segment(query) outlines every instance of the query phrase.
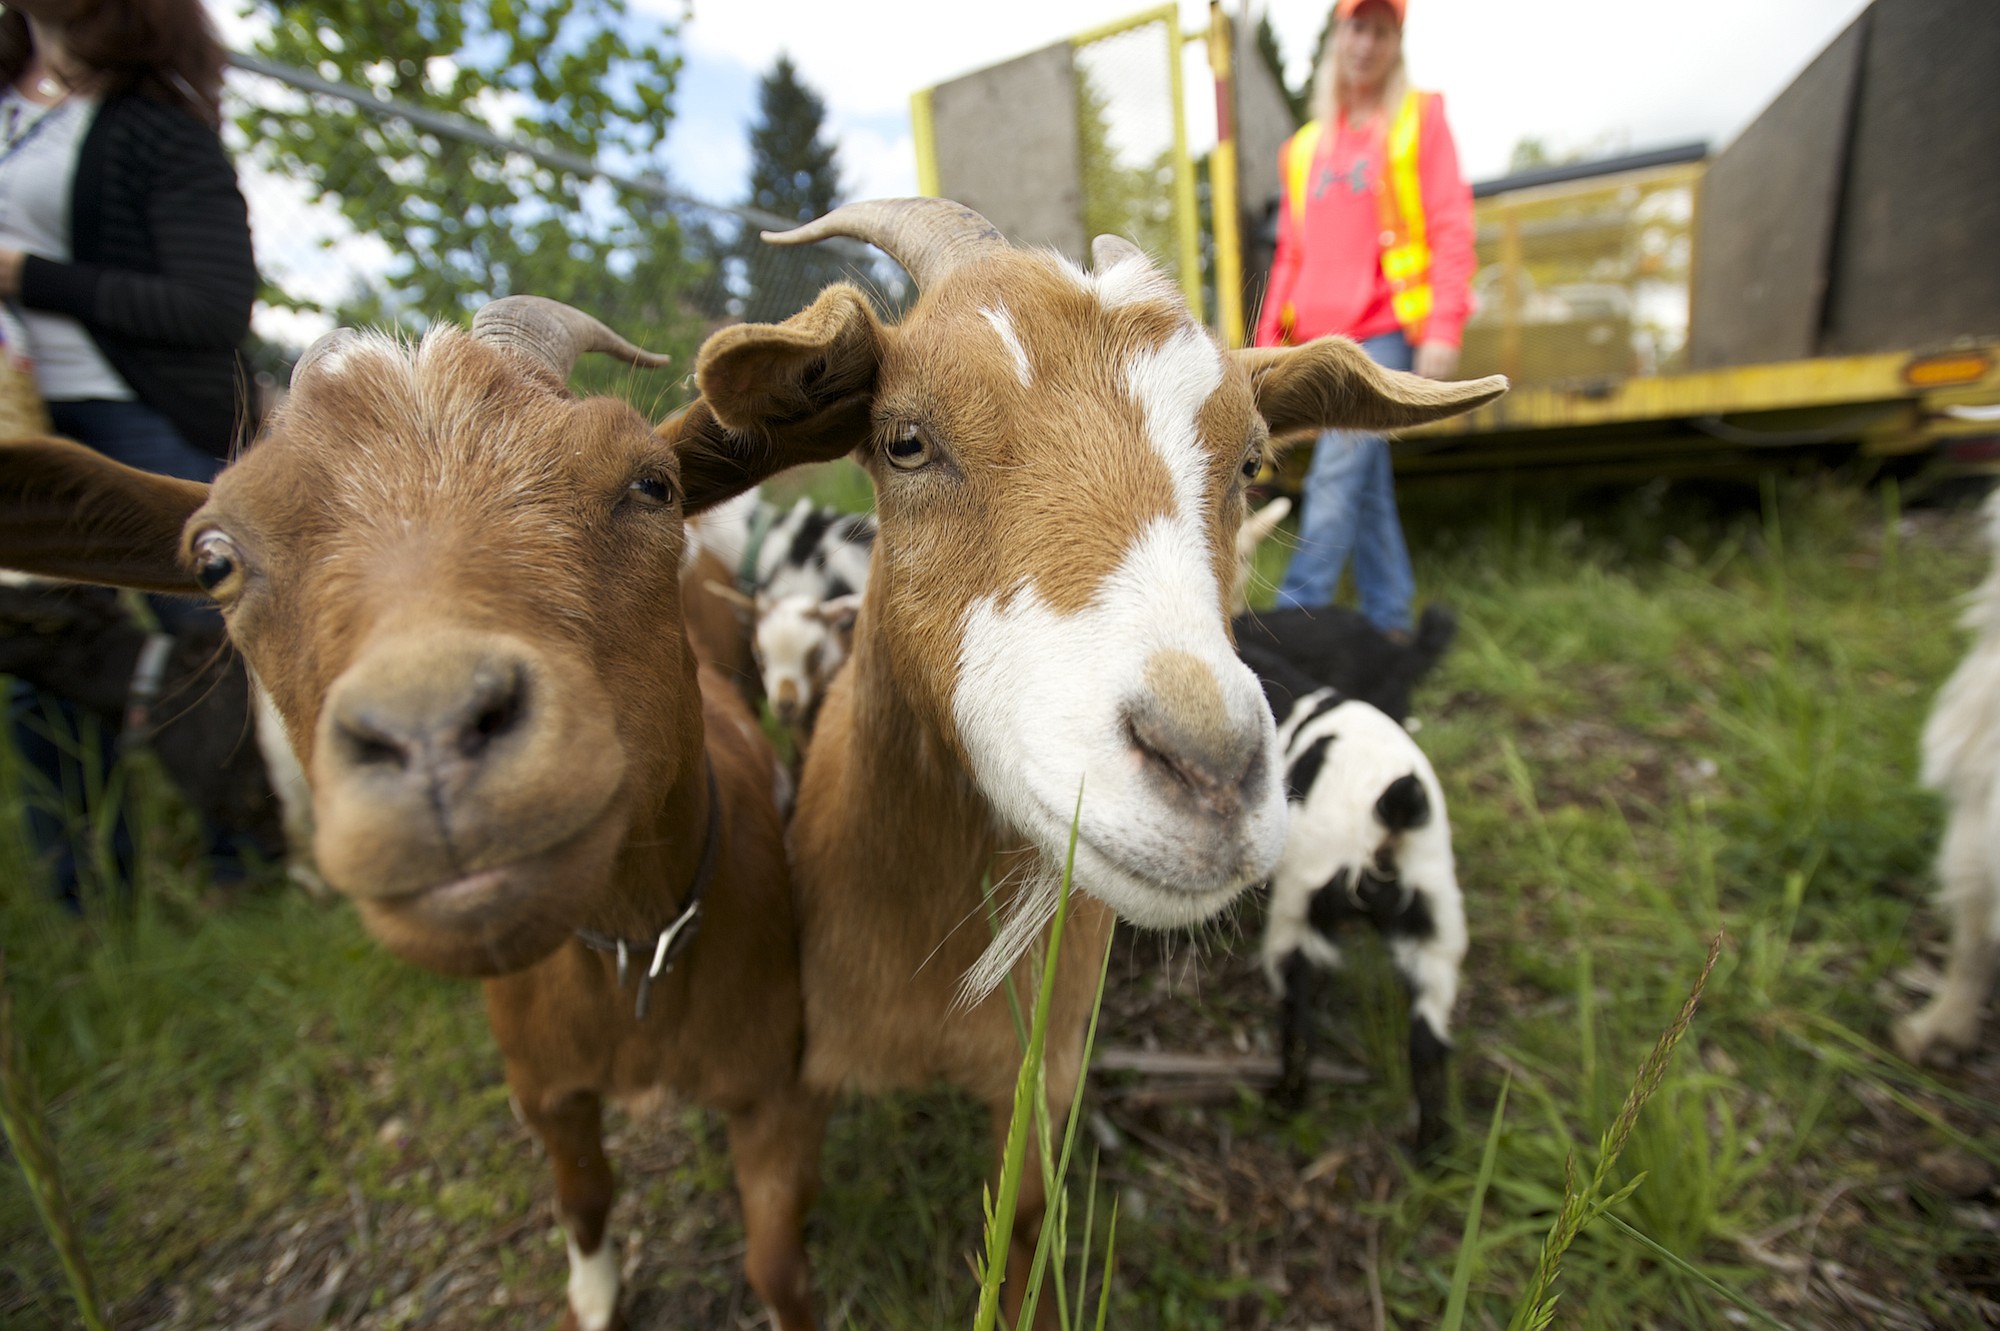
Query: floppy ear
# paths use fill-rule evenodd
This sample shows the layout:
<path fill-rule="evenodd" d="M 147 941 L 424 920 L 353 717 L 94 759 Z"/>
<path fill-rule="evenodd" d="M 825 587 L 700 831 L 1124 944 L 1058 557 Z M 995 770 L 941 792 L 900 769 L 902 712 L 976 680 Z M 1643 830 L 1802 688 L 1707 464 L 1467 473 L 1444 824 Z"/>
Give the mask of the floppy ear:
<path fill-rule="evenodd" d="M 1274 435 L 1328 428 L 1394 430 L 1449 417 L 1488 403 L 1508 391 L 1508 379 L 1498 375 L 1465 382 L 1442 382 L 1380 367 L 1351 340 L 1327 336 L 1295 347 L 1243 349 L 1229 353 L 1249 372 L 1257 405 Z"/>
<path fill-rule="evenodd" d="M 859 610 L 864 599 L 864 593 L 854 592 L 822 602 L 815 610 L 815 614 L 827 628 L 831 639 L 837 650 L 837 661 L 844 661 L 852 652 L 854 632 Z"/>
<path fill-rule="evenodd" d="M 162 592 L 201 595 L 201 589 L 179 558 L 180 536 L 187 518 L 207 500 L 208 485 L 160 476 L 123 465 L 73 441 L 49 437 L 0 442 L 0 566 L 43 576 Z"/>
<path fill-rule="evenodd" d="M 699 513 L 792 466 L 838 458 L 866 440 L 880 354 L 879 326 L 864 296 L 845 283 L 829 287 L 810 307 L 780 324 L 740 324 L 722 330 L 708 339 L 697 357 L 696 382 L 702 396 L 679 416 L 660 426 L 656 434 L 670 442 L 679 456 L 686 513 Z"/>

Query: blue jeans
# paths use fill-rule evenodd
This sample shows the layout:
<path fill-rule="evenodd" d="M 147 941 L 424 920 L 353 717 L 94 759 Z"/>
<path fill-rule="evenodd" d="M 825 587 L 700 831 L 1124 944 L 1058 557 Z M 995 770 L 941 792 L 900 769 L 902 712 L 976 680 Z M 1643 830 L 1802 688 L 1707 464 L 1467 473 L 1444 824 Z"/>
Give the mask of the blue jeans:
<path fill-rule="evenodd" d="M 73 909 L 80 909 L 79 882 L 90 859 L 84 837 L 90 818 L 85 810 L 96 783 L 113 769 L 116 736 L 93 724 L 85 724 L 77 708 L 16 680 L 6 700 L 12 734 L 27 766 L 48 784 L 28 800 L 27 819 L 32 841 L 50 866 L 57 895 Z M 133 400 L 72 400 L 47 403 L 54 431 L 128 465 L 186 480 L 211 481 L 224 464 L 187 443 L 164 414 Z M 109 837 L 115 874 L 122 883 L 129 884 L 134 863 L 131 830 L 122 809 L 114 814 Z M 149 598 L 164 628 L 169 631 L 196 615 L 214 615 L 212 607 L 184 600 Z M 224 837 L 211 830 L 212 847 L 226 872 L 232 856 Z"/>
<path fill-rule="evenodd" d="M 1280 608 L 1317 608 L 1333 602 L 1343 567 L 1352 554 L 1360 613 L 1382 631 L 1410 630 L 1414 577 L 1397 514 L 1389 449 L 1383 436 L 1351 431 L 1326 430 L 1318 438 L 1304 487 L 1298 544 L 1273 603 Z M 1409 370 L 1413 353 L 1402 331 L 1370 338 L 1360 345 L 1371 358 L 1389 369 Z"/>
<path fill-rule="evenodd" d="M 126 465 L 184 480 L 211 482 L 224 464 L 186 442 L 165 415 L 135 400 L 72 400 L 47 403 L 55 434 L 75 440 Z"/>

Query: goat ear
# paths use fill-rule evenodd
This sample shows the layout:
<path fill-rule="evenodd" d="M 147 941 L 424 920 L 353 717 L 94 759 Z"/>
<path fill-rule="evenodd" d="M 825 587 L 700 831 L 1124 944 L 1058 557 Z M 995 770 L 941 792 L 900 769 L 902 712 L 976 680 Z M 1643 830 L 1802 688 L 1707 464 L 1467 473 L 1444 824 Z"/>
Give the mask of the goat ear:
<path fill-rule="evenodd" d="M 208 499 L 208 485 L 160 476 L 118 463 L 91 449 L 68 440 L 44 436 L 0 443 L 0 566 L 43 576 L 162 592 L 200 595 L 201 589 L 178 557 L 183 524 Z"/>
<path fill-rule="evenodd" d="M 1329 428 L 1394 430 L 1445 418 L 1488 403 L 1508 391 L 1508 379 L 1498 375 L 1465 382 L 1442 382 L 1380 367 L 1349 339 L 1328 336 L 1295 347 L 1245 349 L 1230 353 L 1249 373 L 1257 405 L 1274 435 Z"/>
<path fill-rule="evenodd" d="M 837 649 L 835 665 L 852 654 L 855 629 L 864 594 L 856 591 L 824 602 L 817 607 L 816 614 L 825 625 Z"/>
<path fill-rule="evenodd" d="M 693 514 L 720 503 L 790 466 L 836 459 L 866 440 L 880 357 L 880 327 L 863 294 L 848 284 L 835 284 L 805 310 L 780 324 L 743 324 L 720 330 L 705 343 L 697 358 L 696 381 L 702 398 L 658 432 L 672 442 L 680 459 L 686 511 Z"/>

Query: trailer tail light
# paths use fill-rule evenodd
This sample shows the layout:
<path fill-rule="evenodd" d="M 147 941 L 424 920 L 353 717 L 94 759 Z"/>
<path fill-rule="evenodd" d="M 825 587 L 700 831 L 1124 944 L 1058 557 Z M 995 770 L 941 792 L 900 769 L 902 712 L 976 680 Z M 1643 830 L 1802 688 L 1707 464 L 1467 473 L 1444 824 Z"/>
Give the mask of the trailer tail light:
<path fill-rule="evenodd" d="M 1979 382 L 1992 369 L 1993 361 L 1991 354 L 1985 351 L 1964 351 L 1914 358 L 1904 366 L 1903 377 L 1910 386 L 1922 389 L 1952 387 Z"/>

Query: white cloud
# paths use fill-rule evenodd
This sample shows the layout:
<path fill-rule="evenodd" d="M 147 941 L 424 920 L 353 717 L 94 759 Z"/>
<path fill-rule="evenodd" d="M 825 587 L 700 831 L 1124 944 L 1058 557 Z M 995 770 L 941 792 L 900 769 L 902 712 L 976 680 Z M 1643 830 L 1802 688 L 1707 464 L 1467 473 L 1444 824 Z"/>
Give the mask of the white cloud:
<path fill-rule="evenodd" d="M 851 198 L 905 197 L 917 193 L 916 158 L 914 140 L 905 125 L 899 133 L 890 134 L 873 125 L 845 125 L 834 116 L 831 128 L 839 143 L 839 159 L 844 191 Z"/>

